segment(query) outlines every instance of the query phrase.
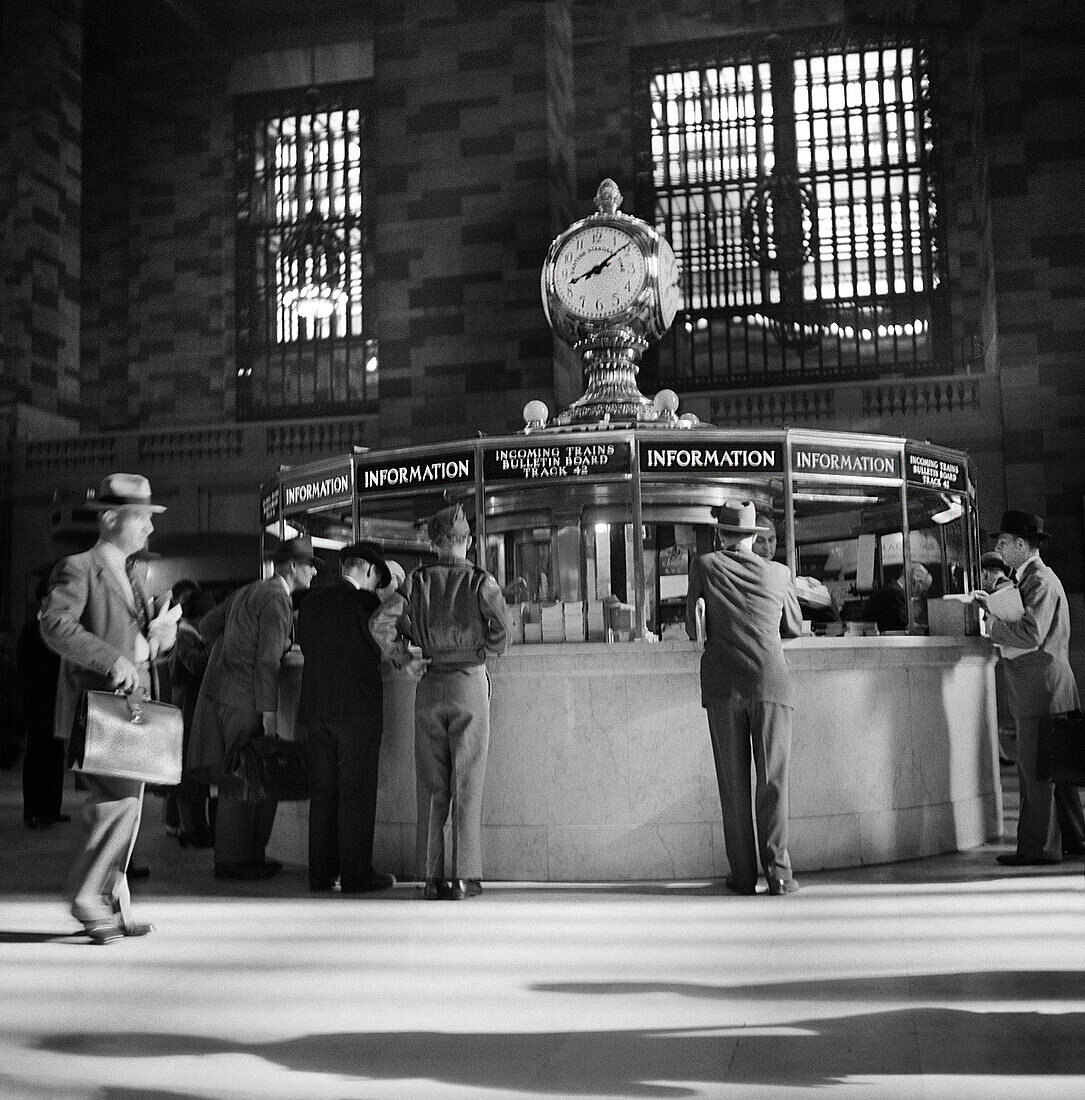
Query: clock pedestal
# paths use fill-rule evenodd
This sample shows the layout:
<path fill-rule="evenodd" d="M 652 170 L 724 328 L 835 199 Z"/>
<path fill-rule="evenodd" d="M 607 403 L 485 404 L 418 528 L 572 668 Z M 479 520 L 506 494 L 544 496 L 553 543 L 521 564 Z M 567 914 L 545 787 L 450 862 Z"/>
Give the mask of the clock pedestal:
<path fill-rule="evenodd" d="M 624 421 L 655 421 L 660 414 L 654 404 L 639 391 L 636 380 L 640 358 L 648 344 L 627 329 L 621 329 L 582 342 L 574 348 L 581 356 L 587 381 L 585 393 L 554 419 L 555 425 Z"/>

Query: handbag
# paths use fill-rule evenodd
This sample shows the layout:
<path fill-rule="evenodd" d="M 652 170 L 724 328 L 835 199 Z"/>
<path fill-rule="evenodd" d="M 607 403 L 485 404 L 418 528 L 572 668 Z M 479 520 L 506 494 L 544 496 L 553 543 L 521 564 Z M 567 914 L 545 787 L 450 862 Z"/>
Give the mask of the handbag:
<path fill-rule="evenodd" d="M 183 719 L 179 707 L 149 700 L 144 689 L 140 688 L 130 694 L 91 690 L 85 692 L 73 728 L 68 751 L 68 767 L 74 771 L 172 786 L 180 782 L 182 769 Z"/>
<path fill-rule="evenodd" d="M 310 798 L 309 768 L 306 750 L 302 743 L 261 734 L 239 746 L 224 761 L 218 788 L 220 796 L 248 802 L 271 800 L 280 801 L 298 801 Z"/>
<path fill-rule="evenodd" d="M 1081 787 L 1085 786 L 1085 716 L 1080 709 L 1065 713 L 1042 716 L 1039 721 L 1037 753 L 1037 775 L 1039 779 L 1050 782 L 1059 782 Z"/>

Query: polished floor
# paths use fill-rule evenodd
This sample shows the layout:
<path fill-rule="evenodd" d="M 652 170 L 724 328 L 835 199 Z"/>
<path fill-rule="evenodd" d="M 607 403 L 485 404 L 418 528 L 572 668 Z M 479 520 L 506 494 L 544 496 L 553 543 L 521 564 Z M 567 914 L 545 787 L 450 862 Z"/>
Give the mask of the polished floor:
<path fill-rule="evenodd" d="M 814 1090 L 824 1097 L 1022 1097 L 1085 1097 L 1085 880 L 1079 860 L 1051 868 L 1006 870 L 993 862 L 1005 845 L 898 865 L 803 875 L 804 891 L 788 898 L 729 896 L 713 883 L 557 886 L 488 884 L 483 897 L 459 903 L 423 903 L 409 884 L 365 899 L 310 896 L 300 867 L 258 885 L 215 882 L 207 852 L 183 851 L 163 836 L 161 800 L 149 797 L 137 858 L 151 867 L 151 879 L 137 886 L 138 917 L 155 921 L 155 934 L 105 947 L 88 946 L 59 898 L 62 877 L 80 826 L 75 822 L 39 832 L 23 829 L 17 772 L 0 772 L 0 1099 L 34 1100 L 307 1100 L 604 1097 L 786 1097 Z M 1008 783 L 1008 816 L 1016 802 Z"/>

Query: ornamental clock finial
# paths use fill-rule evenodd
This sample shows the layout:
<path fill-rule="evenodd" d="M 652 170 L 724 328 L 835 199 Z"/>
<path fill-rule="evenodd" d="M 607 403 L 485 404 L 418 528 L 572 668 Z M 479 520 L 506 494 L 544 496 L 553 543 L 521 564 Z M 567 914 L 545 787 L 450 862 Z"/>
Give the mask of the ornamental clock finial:
<path fill-rule="evenodd" d="M 595 195 L 594 202 L 597 210 L 604 214 L 613 214 L 620 208 L 623 197 L 615 181 L 606 177 L 600 184 Z"/>

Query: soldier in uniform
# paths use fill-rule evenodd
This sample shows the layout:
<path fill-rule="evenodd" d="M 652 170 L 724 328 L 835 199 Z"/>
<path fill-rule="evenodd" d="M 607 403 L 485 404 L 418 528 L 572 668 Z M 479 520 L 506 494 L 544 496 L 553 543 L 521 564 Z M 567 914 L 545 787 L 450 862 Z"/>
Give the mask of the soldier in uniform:
<path fill-rule="evenodd" d="M 481 892 L 481 825 L 482 797 L 489 739 L 489 682 L 485 658 L 505 653 L 508 637 L 504 598 L 494 576 L 465 560 L 472 536 L 461 506 L 457 505 L 439 512 L 430 519 L 427 532 L 438 554 L 438 562 L 416 568 L 398 591 L 373 614 L 370 632 L 392 662 L 419 678 L 415 709 L 415 746 L 418 798 L 418 855 L 425 881 L 424 898 L 458 900 Z M 444 826 L 451 813 L 453 851 L 451 882 L 445 878 Z"/>

